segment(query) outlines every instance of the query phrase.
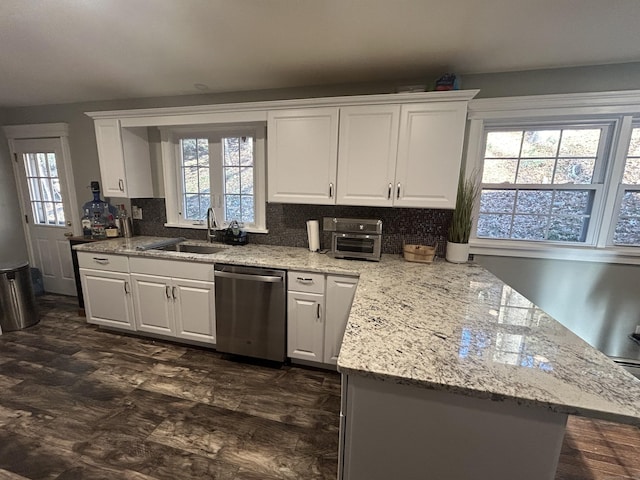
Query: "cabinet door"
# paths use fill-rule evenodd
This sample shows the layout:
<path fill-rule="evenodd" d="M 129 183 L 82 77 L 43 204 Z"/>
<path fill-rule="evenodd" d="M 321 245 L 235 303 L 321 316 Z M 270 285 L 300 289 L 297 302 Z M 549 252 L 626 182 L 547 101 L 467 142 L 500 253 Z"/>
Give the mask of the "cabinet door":
<path fill-rule="evenodd" d="M 215 296 L 214 283 L 173 278 L 172 295 L 174 299 L 174 308 L 176 327 L 176 336 L 187 339 L 215 344 Z"/>
<path fill-rule="evenodd" d="M 394 206 L 433 208 L 455 208 L 457 182 L 459 177 L 466 120 L 467 102 L 433 102 L 435 103 L 402 105 L 401 113 Z"/>
<path fill-rule="evenodd" d="M 342 340 L 357 286 L 358 279 L 356 278 L 328 275 L 326 286 L 325 338 L 324 353 L 324 363 L 332 364 L 336 365 Z"/>
<path fill-rule="evenodd" d="M 100 170 L 102 182 L 101 187 L 104 196 L 111 197 L 111 196 L 120 197 L 126 196 L 125 170 L 122 138 L 119 119 L 99 119 L 94 121 L 96 136 Z"/>
<path fill-rule="evenodd" d="M 317 362 L 323 362 L 324 332 L 324 295 L 289 291 L 288 296 L 288 344 L 287 348 L 289 357 Z"/>
<path fill-rule="evenodd" d="M 175 329 L 173 311 L 173 298 L 171 286 L 171 279 L 169 278 L 137 274 L 131 274 L 133 290 L 133 300 L 136 324 L 138 330 L 166 335 L 175 335 Z"/>
<path fill-rule="evenodd" d="M 374 105 L 368 106 L 345 107 L 340 109 L 340 127 L 338 161 L 337 203 L 347 205 L 390 206 L 393 204 L 394 182 L 400 111 L 400 105 Z"/>
<path fill-rule="evenodd" d="M 268 112 L 268 202 L 319 204 L 335 204 L 338 128 L 338 107 L 289 110 L 279 110 Z"/>
<path fill-rule="evenodd" d="M 136 330 L 133 318 L 133 313 L 129 274 L 124 273 L 86 269 L 80 269 L 80 275 L 87 318 L 87 322 L 121 329 Z"/>

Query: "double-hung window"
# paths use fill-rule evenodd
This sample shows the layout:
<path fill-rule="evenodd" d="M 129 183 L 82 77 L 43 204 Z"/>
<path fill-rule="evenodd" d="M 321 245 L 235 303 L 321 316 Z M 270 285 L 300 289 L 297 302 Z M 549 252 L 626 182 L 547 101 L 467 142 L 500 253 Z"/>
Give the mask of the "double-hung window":
<path fill-rule="evenodd" d="M 541 126 L 534 125 L 515 128 L 491 128 L 486 130 L 482 172 L 480 201 L 477 224 L 477 238 L 521 240 L 572 243 L 591 243 L 595 224 L 592 217 L 594 209 L 601 201 L 604 156 L 609 135 L 609 124 L 562 124 Z"/>
<path fill-rule="evenodd" d="M 466 172 L 476 172 L 481 194 L 474 211 L 474 226 L 470 240 L 472 253 L 494 255 L 519 256 L 630 263 L 640 263 L 640 91 L 556 95 L 472 100 L 469 105 L 470 124 L 467 153 Z"/>
<path fill-rule="evenodd" d="M 255 126 L 235 127 L 185 128 L 162 129 L 167 219 L 167 226 L 176 226 L 190 228 L 203 228 L 206 224 L 208 208 L 213 208 L 219 227 L 238 221 L 245 230 L 256 232 L 265 232 L 265 221 L 264 126 Z"/>

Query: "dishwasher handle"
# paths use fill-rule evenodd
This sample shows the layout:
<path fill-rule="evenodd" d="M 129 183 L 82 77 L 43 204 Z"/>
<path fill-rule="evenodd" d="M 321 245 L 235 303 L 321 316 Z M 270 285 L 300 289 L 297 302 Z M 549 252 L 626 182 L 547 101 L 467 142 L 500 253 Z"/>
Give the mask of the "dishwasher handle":
<path fill-rule="evenodd" d="M 241 280 L 256 281 L 267 283 L 276 283 L 283 282 L 284 278 L 280 276 L 257 275 L 253 274 L 247 274 L 233 273 L 221 271 L 215 271 L 214 274 L 215 277 L 219 277 L 235 279 Z"/>

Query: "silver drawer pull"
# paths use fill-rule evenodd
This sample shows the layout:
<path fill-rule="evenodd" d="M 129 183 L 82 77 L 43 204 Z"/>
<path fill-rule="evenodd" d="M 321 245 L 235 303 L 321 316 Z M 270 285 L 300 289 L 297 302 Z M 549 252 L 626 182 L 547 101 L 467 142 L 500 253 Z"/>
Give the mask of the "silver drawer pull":
<path fill-rule="evenodd" d="M 297 277 L 297 280 L 302 283 L 311 283 L 314 281 L 312 280 L 314 279 L 310 278 Z"/>
<path fill-rule="evenodd" d="M 93 257 L 93 259 L 96 263 L 103 264 L 107 264 L 109 263 L 109 259 L 107 258 Z"/>

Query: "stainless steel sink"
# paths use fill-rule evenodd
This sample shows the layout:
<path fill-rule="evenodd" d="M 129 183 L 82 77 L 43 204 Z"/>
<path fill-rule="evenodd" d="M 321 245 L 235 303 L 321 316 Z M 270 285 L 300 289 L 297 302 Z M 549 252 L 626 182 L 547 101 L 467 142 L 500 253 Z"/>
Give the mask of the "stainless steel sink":
<path fill-rule="evenodd" d="M 186 253 L 207 254 L 212 254 L 220 252 L 226 249 L 225 248 L 212 245 L 196 245 L 188 244 L 179 243 L 175 244 L 167 245 L 156 248 L 156 250 L 173 251 Z"/>

